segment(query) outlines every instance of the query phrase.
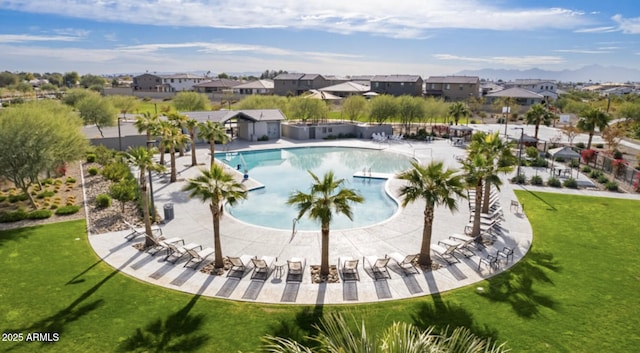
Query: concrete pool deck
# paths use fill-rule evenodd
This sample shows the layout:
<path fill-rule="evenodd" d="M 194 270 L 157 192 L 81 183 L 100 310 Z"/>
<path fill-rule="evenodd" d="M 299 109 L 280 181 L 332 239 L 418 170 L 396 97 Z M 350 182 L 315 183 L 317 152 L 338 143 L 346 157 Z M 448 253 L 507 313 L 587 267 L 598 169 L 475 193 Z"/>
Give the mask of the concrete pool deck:
<path fill-rule="evenodd" d="M 460 256 L 460 262 L 452 265 L 441 262 L 443 267 L 434 271 L 406 274 L 391 261 L 389 267 L 390 278 L 375 280 L 370 269 L 363 261 L 363 256 L 382 256 L 395 252 L 405 255 L 419 252 L 422 235 L 424 202 L 417 202 L 401 209 L 391 218 L 369 227 L 330 231 L 330 263 L 338 265 L 338 257 L 352 257 L 360 260 L 358 268 L 360 280 L 326 284 L 312 284 L 308 267 L 320 263 L 320 231 L 298 231 L 269 229 L 244 223 L 225 214 L 220 226 L 223 256 L 271 256 L 279 258 L 278 264 L 286 264 L 286 260 L 294 257 L 305 258 L 307 267 L 302 282 L 286 283 L 286 267 L 282 276 L 274 272 L 265 280 L 252 280 L 249 271 L 241 278 L 209 275 L 183 267 L 186 259 L 173 264 L 162 261 L 163 255 L 154 256 L 137 250 L 131 245 L 143 241 L 141 237 L 129 242 L 124 238 L 128 231 L 91 235 L 91 224 L 89 240 L 97 255 L 110 265 L 124 273 L 145 282 L 189 293 L 234 300 L 267 303 L 300 304 L 346 304 L 383 301 L 422 296 L 471 285 L 507 269 L 524 256 L 531 245 L 533 231 L 525 214 L 510 210 L 510 202 L 516 199 L 512 188 L 521 188 L 505 181 L 499 194 L 499 201 L 504 211 L 503 234 L 481 254 L 468 258 Z M 207 205 L 196 199 L 192 200 L 181 190 L 186 180 L 198 175 L 198 168 L 189 168 L 190 158 L 189 154 L 177 160 L 180 181 L 168 184 L 168 176 L 158 176 L 154 178 L 155 207 L 162 213 L 164 204 L 173 203 L 175 218 L 161 226 L 164 237 L 182 237 L 186 243 L 194 243 L 213 248 L 212 218 Z M 273 142 L 250 143 L 237 141 L 217 150 L 222 151 L 309 146 L 341 146 L 383 149 L 408 155 L 426 163 L 432 160 L 441 160 L 449 167 L 460 167 L 455 157 L 466 155 L 465 147 L 454 147 L 447 141 L 423 142 L 379 143 L 363 140 L 343 140 L 303 143 L 284 140 Z M 462 234 L 469 217 L 467 200 L 459 200 L 457 212 L 453 213 L 441 207 L 436 208 L 432 244 L 455 234 Z M 505 246 L 515 249 L 513 261 L 502 265 L 497 272 L 484 267 L 478 272 L 478 260 L 488 252 L 493 254 Z M 387 183 L 387 191 L 397 199 L 400 181 L 393 179 Z M 199 162 L 209 162 L 207 146 L 197 149 Z M 590 191 L 577 190 L 581 194 L 594 194 Z"/>

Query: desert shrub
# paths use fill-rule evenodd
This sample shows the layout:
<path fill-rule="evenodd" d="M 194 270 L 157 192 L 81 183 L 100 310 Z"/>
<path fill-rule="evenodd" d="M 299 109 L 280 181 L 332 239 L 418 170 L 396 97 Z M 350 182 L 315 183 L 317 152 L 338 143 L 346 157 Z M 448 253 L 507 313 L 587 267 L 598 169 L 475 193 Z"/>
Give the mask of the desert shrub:
<path fill-rule="evenodd" d="M 568 178 L 563 182 L 563 186 L 569 188 L 576 189 L 578 188 L 578 184 L 575 178 Z"/>
<path fill-rule="evenodd" d="M 89 163 L 93 163 L 95 162 L 97 157 L 96 154 L 92 153 L 88 153 L 87 156 L 86 161 Z"/>
<path fill-rule="evenodd" d="M 35 210 L 28 213 L 27 218 L 30 219 L 44 219 L 48 218 L 52 216 L 52 212 L 49 210 L 45 209 L 41 209 L 39 210 Z"/>
<path fill-rule="evenodd" d="M 562 185 L 561 181 L 557 178 L 555 177 L 551 177 L 553 178 L 548 179 L 547 184 L 548 186 L 555 187 L 561 187 Z"/>
<path fill-rule="evenodd" d="M 105 166 L 113 162 L 115 155 L 115 151 L 106 147 L 101 145 L 96 147 L 95 148 L 96 162 L 104 166 Z"/>
<path fill-rule="evenodd" d="M 55 193 L 54 191 L 46 190 L 36 195 L 38 199 L 43 199 L 47 197 L 52 197 L 56 194 Z"/>
<path fill-rule="evenodd" d="M 594 145 L 596 148 L 602 149 L 604 146 L 602 143 L 598 143 Z"/>
<path fill-rule="evenodd" d="M 8 197 L 4 195 L 0 195 L 0 202 L 4 202 L 7 198 Z"/>
<path fill-rule="evenodd" d="M 577 142 L 579 143 L 576 143 L 576 147 L 582 149 L 584 149 L 586 147 L 585 143 L 581 142 Z"/>
<path fill-rule="evenodd" d="M 540 167 L 547 168 L 548 166 L 548 160 L 544 158 L 540 157 L 537 157 L 537 158 L 531 161 L 530 164 L 531 166 L 536 167 Z"/>
<path fill-rule="evenodd" d="M 520 184 L 524 184 L 526 183 L 526 179 L 525 175 L 521 174 L 520 175 L 514 176 L 511 180 L 512 183 Z"/>
<path fill-rule="evenodd" d="M 539 186 L 543 185 L 543 180 L 541 176 L 537 175 L 531 177 L 530 182 L 532 185 L 536 185 Z"/>
<path fill-rule="evenodd" d="M 76 183 L 76 179 L 71 177 L 67 177 L 66 181 L 65 182 L 69 184 L 71 184 Z"/>
<path fill-rule="evenodd" d="M 606 176 L 601 174 L 597 177 L 597 181 L 602 184 L 605 184 L 609 182 L 609 180 Z"/>
<path fill-rule="evenodd" d="M 19 193 L 21 194 L 9 195 L 8 200 L 10 201 L 8 202 L 15 203 L 21 201 L 25 201 L 29 198 L 27 194 L 23 193 Z"/>
<path fill-rule="evenodd" d="M 618 191 L 618 183 L 614 181 L 609 181 L 605 184 L 605 188 L 609 191 Z"/>
<path fill-rule="evenodd" d="M 55 180 L 51 178 L 47 178 L 41 181 L 41 183 L 45 185 L 49 185 L 54 184 L 54 182 L 58 183 L 58 180 L 53 181 Z"/>
<path fill-rule="evenodd" d="M 570 159 L 569 166 L 572 168 L 578 168 L 580 164 L 579 160 L 577 159 L 572 159 L 571 161 Z"/>
<path fill-rule="evenodd" d="M 602 177 L 602 172 L 594 169 L 590 171 L 589 176 L 589 177 L 593 179 L 598 179 L 601 175 Z"/>
<path fill-rule="evenodd" d="M 582 168 L 582 172 L 585 173 L 590 173 L 592 171 L 591 167 L 587 166 L 585 166 Z"/>
<path fill-rule="evenodd" d="M 528 158 L 535 159 L 539 157 L 539 153 L 537 148 L 533 146 L 526 147 L 525 152 L 525 153 Z"/>
<path fill-rule="evenodd" d="M 97 175 L 99 171 L 98 168 L 94 167 L 92 167 L 88 169 L 88 173 L 93 176 Z"/>
<path fill-rule="evenodd" d="M 101 208 L 105 208 L 111 206 L 111 197 L 107 194 L 100 194 L 96 196 L 95 203 L 97 207 Z"/>
<path fill-rule="evenodd" d="M 54 204 L 56 203 L 52 204 L 49 208 L 49 209 L 54 210 L 56 210 L 58 208 L 58 204 Z"/>
<path fill-rule="evenodd" d="M 123 162 L 116 162 L 104 166 L 101 172 L 104 177 L 109 180 L 116 182 L 123 179 L 129 175 L 130 171 L 129 167 Z"/>
<path fill-rule="evenodd" d="M 57 214 L 55 215 L 66 215 L 73 214 L 77 213 L 80 209 L 80 206 L 76 205 L 66 205 L 68 206 L 63 206 L 56 209 L 55 213 Z"/>
<path fill-rule="evenodd" d="M 613 158 L 616 159 L 622 159 L 623 157 L 623 153 L 621 151 L 615 150 L 613 153 Z"/>
<path fill-rule="evenodd" d="M 0 212 L 0 223 L 4 223 L 15 222 L 26 219 L 28 217 L 28 213 L 21 209 L 19 210 L 7 212 Z"/>

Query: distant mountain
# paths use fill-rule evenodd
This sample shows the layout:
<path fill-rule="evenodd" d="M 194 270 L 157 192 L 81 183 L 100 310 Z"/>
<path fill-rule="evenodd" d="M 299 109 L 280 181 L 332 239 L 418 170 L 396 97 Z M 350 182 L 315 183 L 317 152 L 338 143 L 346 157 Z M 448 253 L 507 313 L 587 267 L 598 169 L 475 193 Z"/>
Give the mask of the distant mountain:
<path fill-rule="evenodd" d="M 574 70 L 569 70 L 555 71 L 539 69 L 537 68 L 525 70 L 492 69 L 470 70 L 462 70 L 455 75 L 477 76 L 482 79 L 510 81 L 517 79 L 547 79 L 565 82 L 579 82 L 586 83 L 590 81 L 594 83 L 611 82 L 640 82 L 640 70 L 622 67 L 594 65 L 590 65 Z"/>

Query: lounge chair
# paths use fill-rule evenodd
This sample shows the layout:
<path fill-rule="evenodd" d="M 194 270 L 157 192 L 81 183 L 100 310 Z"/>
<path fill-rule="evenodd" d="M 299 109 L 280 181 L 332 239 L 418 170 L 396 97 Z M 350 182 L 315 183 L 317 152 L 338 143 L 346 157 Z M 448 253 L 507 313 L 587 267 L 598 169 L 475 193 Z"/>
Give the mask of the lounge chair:
<path fill-rule="evenodd" d="M 358 271 L 359 260 L 355 259 L 348 257 L 350 258 L 338 258 L 338 264 L 339 268 L 342 274 L 343 281 L 351 280 L 355 280 L 359 281 L 360 279 Z"/>
<path fill-rule="evenodd" d="M 474 250 L 480 250 L 485 247 L 482 243 L 482 237 L 480 236 L 472 237 L 465 235 L 458 234 L 454 234 L 450 236 L 449 235 L 449 239 L 456 241 L 460 243 L 459 248 L 461 247 L 466 249 L 471 252 L 474 252 Z"/>
<path fill-rule="evenodd" d="M 362 259 L 364 263 L 368 263 L 374 275 L 374 279 L 383 278 L 391 278 L 387 268 L 390 258 L 386 255 L 382 258 L 375 256 L 366 256 Z"/>
<path fill-rule="evenodd" d="M 174 237 L 166 239 L 162 239 L 147 235 L 148 234 L 144 233 L 145 238 L 152 240 L 153 246 L 147 249 L 147 252 L 154 256 L 158 253 L 163 251 L 170 252 L 169 244 L 176 244 L 181 242 L 184 246 L 185 243 L 183 239 L 178 237 Z"/>
<path fill-rule="evenodd" d="M 252 258 L 251 261 L 253 264 L 253 271 L 251 276 L 251 280 L 261 275 L 261 279 L 266 280 L 269 276 L 274 267 L 275 261 L 275 257 L 269 256 L 263 256 L 260 258 Z"/>
<path fill-rule="evenodd" d="M 459 254 L 467 258 L 471 257 L 476 254 L 468 248 L 470 242 L 474 242 L 474 238 L 470 238 L 466 241 L 462 241 L 454 239 L 449 238 L 447 239 L 443 239 L 438 241 L 438 246 L 442 245 L 446 248 L 452 247 L 454 248 L 454 252 Z"/>
<path fill-rule="evenodd" d="M 241 272 L 241 278 L 249 267 L 250 269 L 251 259 L 255 257 L 248 255 L 243 255 L 239 257 L 235 257 L 227 256 L 227 260 L 231 263 L 231 267 L 227 274 L 228 278 L 232 273 L 237 272 Z"/>
<path fill-rule="evenodd" d="M 449 264 L 460 262 L 455 255 L 457 249 L 457 245 L 451 245 L 446 247 L 446 248 L 441 246 L 437 244 L 431 244 L 431 251 L 444 260 Z"/>
<path fill-rule="evenodd" d="M 122 218 L 123 223 L 129 228 L 130 231 L 131 232 L 123 237 L 128 241 L 130 241 L 139 236 L 142 236 L 146 234 L 144 229 L 136 229 L 134 225 L 127 221 L 123 219 Z M 152 226 L 152 231 L 153 235 L 157 237 L 162 235 L 162 230 L 163 229 L 158 226 Z"/>
<path fill-rule="evenodd" d="M 207 257 L 208 257 L 214 253 L 214 249 L 209 247 L 197 252 L 195 249 L 187 250 L 187 254 L 191 257 L 188 261 L 183 267 L 189 267 L 193 269 L 197 269 L 201 263 L 205 261 Z"/>
<path fill-rule="evenodd" d="M 287 261 L 287 265 L 288 269 L 286 282 L 302 282 L 305 266 L 306 268 L 306 259 L 302 258 L 296 258 L 294 257 Z"/>
<path fill-rule="evenodd" d="M 396 252 L 389 254 L 389 257 L 394 260 L 399 267 L 405 272 L 414 273 L 419 273 L 418 269 L 414 263 L 418 258 L 419 254 L 416 254 L 404 256 Z"/>
<path fill-rule="evenodd" d="M 182 246 L 178 246 L 173 243 L 168 244 L 169 252 L 164 260 L 172 263 L 176 263 L 180 259 L 187 254 L 189 250 L 194 250 L 199 247 L 202 251 L 202 246 L 198 244 L 194 243 L 190 243 Z"/>

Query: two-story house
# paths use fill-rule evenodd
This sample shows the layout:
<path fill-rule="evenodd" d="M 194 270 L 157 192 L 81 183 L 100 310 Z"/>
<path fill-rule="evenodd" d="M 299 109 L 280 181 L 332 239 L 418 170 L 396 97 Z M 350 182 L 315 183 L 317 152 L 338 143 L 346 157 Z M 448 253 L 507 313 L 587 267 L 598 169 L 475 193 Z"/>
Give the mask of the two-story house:
<path fill-rule="evenodd" d="M 423 92 L 423 79 L 418 75 L 377 75 L 371 78 L 371 91 L 380 94 L 387 94 L 395 96 L 409 95 L 412 96 L 422 96 Z"/>
<path fill-rule="evenodd" d="M 554 101 L 558 99 L 557 86 L 558 86 L 556 82 L 552 80 L 534 79 L 517 79 L 514 81 L 505 83 L 505 88 L 521 88 L 542 95 L 547 101 L 550 100 Z"/>
<path fill-rule="evenodd" d="M 193 88 L 196 92 L 203 93 L 233 93 L 234 88 L 240 84 L 240 82 L 234 80 L 222 78 L 215 78 L 213 79 L 208 79 L 204 81 L 194 85 Z"/>
<path fill-rule="evenodd" d="M 480 94 L 480 82 L 479 77 L 475 76 L 430 76 L 425 82 L 425 92 L 427 96 L 440 97 L 447 101 L 460 101 L 478 97 Z"/>
<path fill-rule="evenodd" d="M 334 83 L 320 74 L 289 73 L 284 73 L 274 77 L 274 93 L 281 96 L 292 95 L 296 96 L 313 89 L 317 90 L 321 88 L 326 87 Z"/>
<path fill-rule="evenodd" d="M 169 92 L 192 91 L 194 90 L 194 85 L 207 80 L 205 77 L 188 74 L 161 75 L 146 73 L 141 75 L 140 75 L 133 78 L 133 87 L 134 91 L 155 92 Z"/>

